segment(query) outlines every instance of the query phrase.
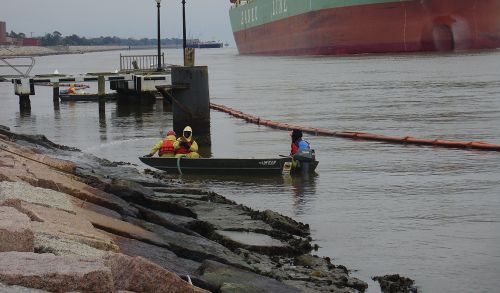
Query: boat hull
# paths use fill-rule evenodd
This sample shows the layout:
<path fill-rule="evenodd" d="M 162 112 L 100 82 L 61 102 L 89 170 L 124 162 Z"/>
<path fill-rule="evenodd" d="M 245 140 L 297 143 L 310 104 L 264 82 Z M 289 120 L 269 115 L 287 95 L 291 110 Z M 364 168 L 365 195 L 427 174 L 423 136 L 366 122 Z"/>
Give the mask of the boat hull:
<path fill-rule="evenodd" d="M 215 174 L 238 175 L 277 175 L 282 174 L 286 162 L 291 162 L 291 158 L 252 159 L 234 159 L 200 158 L 199 159 L 177 158 L 140 157 L 139 159 L 145 164 L 150 166 L 170 173 L 185 174 Z M 309 172 L 314 172 L 318 162 L 313 162 Z"/>
<path fill-rule="evenodd" d="M 59 97 L 62 102 L 81 101 L 98 101 L 100 98 L 98 94 L 60 94 Z M 105 97 L 101 97 L 101 99 L 106 100 L 111 100 L 116 98 L 116 95 L 112 94 L 106 94 L 106 96 Z"/>
<path fill-rule="evenodd" d="M 294 6 L 302 2 L 311 2 L 303 0 L 273 0 L 287 4 L 286 11 L 289 15 L 272 21 L 277 8 L 273 6 L 270 12 L 263 2 L 268 0 L 257 0 L 231 9 L 230 13 L 234 36 L 240 54 L 291 55 L 327 55 L 373 53 L 437 51 L 456 51 L 478 49 L 492 49 L 500 47 L 500 0 L 422 0 L 400 1 L 360 1 L 366 4 L 335 7 L 330 3 L 347 1 L 322 1 L 324 9 L 307 9 L 291 16 Z M 282 12 L 284 8 L 280 7 L 277 12 Z M 368 2 L 380 2 L 372 4 Z M 271 20 L 267 22 L 261 19 Z M 249 15 L 247 11 L 252 11 Z"/>

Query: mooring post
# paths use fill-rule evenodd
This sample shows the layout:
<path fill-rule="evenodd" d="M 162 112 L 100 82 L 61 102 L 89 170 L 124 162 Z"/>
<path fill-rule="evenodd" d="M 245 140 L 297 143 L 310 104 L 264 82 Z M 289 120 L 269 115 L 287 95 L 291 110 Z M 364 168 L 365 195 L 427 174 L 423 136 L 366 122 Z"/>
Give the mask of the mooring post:
<path fill-rule="evenodd" d="M 195 67 L 172 67 L 171 78 L 173 87 L 178 86 L 183 89 L 174 89 L 172 97 L 176 100 L 172 102 L 173 122 L 173 126 L 176 133 L 181 134 L 185 126 L 191 126 L 193 130 L 193 134 L 198 143 L 204 145 L 211 145 L 210 126 L 210 104 L 209 91 L 208 66 L 197 66 Z"/>
<path fill-rule="evenodd" d="M 18 94 L 20 109 L 21 113 L 28 113 L 32 110 L 31 109 L 30 95 L 34 95 L 35 93 L 34 83 L 33 79 L 29 79 L 25 78 L 23 79 L 19 79 L 13 80 L 14 86 L 14 91 L 17 96 Z"/>
<path fill-rule="evenodd" d="M 22 112 L 26 112 L 31 110 L 31 106 L 30 97 L 29 95 L 19 95 L 19 99 L 20 111 Z"/>
<path fill-rule="evenodd" d="M 59 100 L 60 91 L 59 90 L 59 82 L 54 82 L 53 85 L 53 100 L 54 110 L 56 111 L 60 109 Z"/>
<path fill-rule="evenodd" d="M 106 116 L 105 103 L 104 99 L 99 99 L 98 103 L 99 115 L 99 120 L 100 126 L 105 125 L 106 121 Z"/>
<path fill-rule="evenodd" d="M 98 78 L 98 94 L 99 98 L 104 98 L 105 94 L 105 77 L 103 75 L 99 75 Z"/>
<path fill-rule="evenodd" d="M 56 101 L 54 100 L 59 100 L 59 92 L 60 94 L 59 87 L 59 82 L 54 82 L 53 85 L 53 100 Z"/>

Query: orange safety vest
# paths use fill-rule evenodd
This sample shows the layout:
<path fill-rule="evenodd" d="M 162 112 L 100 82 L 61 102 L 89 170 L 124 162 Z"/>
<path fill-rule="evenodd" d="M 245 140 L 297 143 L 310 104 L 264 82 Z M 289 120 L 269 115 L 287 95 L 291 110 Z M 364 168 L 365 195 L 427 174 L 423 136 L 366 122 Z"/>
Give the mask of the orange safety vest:
<path fill-rule="evenodd" d="M 165 139 L 164 139 L 161 147 L 159 150 L 159 155 L 160 157 L 164 154 L 170 153 L 173 154 L 175 153 L 174 146 L 174 141 L 169 140 Z"/>
<path fill-rule="evenodd" d="M 188 149 L 184 148 L 182 145 L 178 145 L 181 147 L 176 151 L 176 154 L 186 154 L 190 153 L 190 150 L 189 150 L 193 142 L 193 140 L 189 141 L 185 141 L 188 143 L 189 147 Z"/>

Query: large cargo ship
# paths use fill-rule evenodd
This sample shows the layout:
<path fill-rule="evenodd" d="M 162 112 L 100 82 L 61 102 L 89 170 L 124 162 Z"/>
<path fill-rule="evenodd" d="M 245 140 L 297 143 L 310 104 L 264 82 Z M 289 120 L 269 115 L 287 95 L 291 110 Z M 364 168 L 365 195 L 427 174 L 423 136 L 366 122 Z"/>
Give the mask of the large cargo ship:
<path fill-rule="evenodd" d="M 234 36 L 240 54 L 287 55 L 321 55 L 437 51 L 445 51 L 500 48 L 500 0 L 230 0 L 232 6 L 229 13 Z"/>

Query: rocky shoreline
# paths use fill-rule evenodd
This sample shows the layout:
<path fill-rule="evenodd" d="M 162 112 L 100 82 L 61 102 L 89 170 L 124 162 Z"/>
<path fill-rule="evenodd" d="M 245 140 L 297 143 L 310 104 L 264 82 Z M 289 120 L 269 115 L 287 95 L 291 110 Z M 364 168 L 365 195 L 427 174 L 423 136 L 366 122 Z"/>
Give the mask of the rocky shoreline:
<path fill-rule="evenodd" d="M 144 174 L 126 164 L 107 161 L 74 149 L 53 144 L 42 136 L 21 135 L 10 132 L 8 128 L 0 128 L 0 289 L 9 292 L 77 291 L 94 292 L 302 292 L 363 292 L 367 287 L 366 283 L 350 276 L 345 266 L 332 264 L 329 259 L 312 255 L 312 242 L 308 225 L 268 210 L 256 211 L 229 200 L 218 194 L 184 185 L 157 172 L 149 170 Z"/>
<path fill-rule="evenodd" d="M 6 47 L 0 47 L 0 57 L 36 56 L 60 55 L 63 54 L 79 54 L 95 52 L 99 52 L 121 50 L 127 50 L 130 48 L 127 46 L 52 46 L 48 47 L 38 46 L 10 46 Z"/>

